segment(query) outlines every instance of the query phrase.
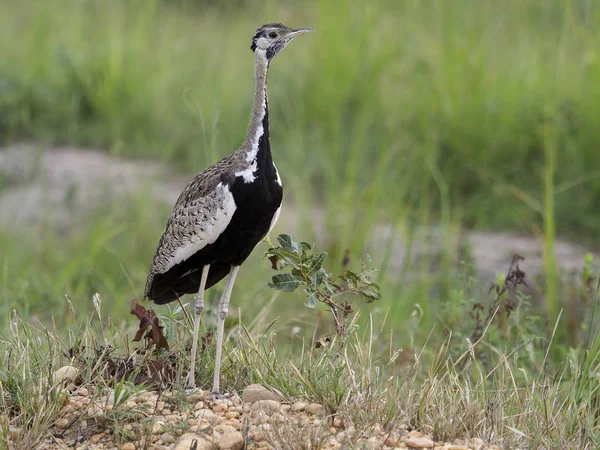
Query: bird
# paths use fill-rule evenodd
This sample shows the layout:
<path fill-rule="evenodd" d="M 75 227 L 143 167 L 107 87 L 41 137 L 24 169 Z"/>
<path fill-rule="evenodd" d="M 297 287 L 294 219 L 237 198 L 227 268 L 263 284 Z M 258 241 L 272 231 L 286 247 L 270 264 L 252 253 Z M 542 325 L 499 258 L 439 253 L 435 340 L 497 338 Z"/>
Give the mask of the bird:
<path fill-rule="evenodd" d="M 271 155 L 267 90 L 267 74 L 272 59 L 296 37 L 314 31 L 309 28 L 294 29 L 279 23 L 270 23 L 259 27 L 253 35 L 250 48 L 254 54 L 254 75 L 255 81 L 252 113 L 246 136 L 240 147 L 231 154 L 203 170 L 184 188 L 177 200 L 158 243 L 148 274 L 144 297 L 159 305 L 168 303 L 186 294 L 195 294 L 193 337 L 186 391 L 192 391 L 196 388 L 195 369 L 199 327 L 204 306 L 204 291 L 228 276 L 216 313 L 216 352 L 212 390 L 213 396 L 224 396 L 220 392 L 220 373 L 225 319 L 228 313 L 232 290 L 240 267 L 255 247 L 271 230 L 279 217 L 283 195 L 282 181 Z"/>

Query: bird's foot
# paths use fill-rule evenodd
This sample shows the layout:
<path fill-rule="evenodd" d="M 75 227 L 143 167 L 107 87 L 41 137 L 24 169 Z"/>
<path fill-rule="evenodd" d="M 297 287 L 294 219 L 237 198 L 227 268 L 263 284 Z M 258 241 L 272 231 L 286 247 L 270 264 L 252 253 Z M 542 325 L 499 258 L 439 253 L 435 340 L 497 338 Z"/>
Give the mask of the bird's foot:
<path fill-rule="evenodd" d="M 196 387 L 195 383 L 190 384 L 189 382 L 185 389 L 185 394 L 188 395 L 192 394 L 197 393 L 201 390 Z"/>
<path fill-rule="evenodd" d="M 224 393 L 222 394 L 217 392 L 213 392 L 212 395 L 212 397 L 213 401 L 217 400 L 221 400 L 230 399 L 237 396 L 238 395 L 234 392 L 228 393 Z"/>

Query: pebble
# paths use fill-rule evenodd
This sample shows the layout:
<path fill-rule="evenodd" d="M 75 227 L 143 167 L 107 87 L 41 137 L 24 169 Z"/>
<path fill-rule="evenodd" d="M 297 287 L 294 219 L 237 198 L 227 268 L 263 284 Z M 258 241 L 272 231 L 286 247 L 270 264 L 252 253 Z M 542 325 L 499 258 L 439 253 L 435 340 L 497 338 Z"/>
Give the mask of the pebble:
<path fill-rule="evenodd" d="M 61 418 L 56 421 L 55 424 L 56 427 L 62 429 L 66 429 L 69 425 L 69 420 L 65 418 Z"/>
<path fill-rule="evenodd" d="M 244 446 L 244 438 L 242 434 L 238 431 L 232 431 L 225 434 L 219 439 L 218 444 L 218 448 L 221 450 L 241 450 Z"/>
<path fill-rule="evenodd" d="M 136 450 L 136 448 L 134 444 L 130 442 L 128 443 L 126 443 L 121 446 L 121 450 Z"/>
<path fill-rule="evenodd" d="M 164 425 L 164 423 L 160 421 L 155 421 L 152 426 L 152 434 L 154 435 L 161 434 L 164 430 L 163 431 Z"/>
<path fill-rule="evenodd" d="M 229 409 L 228 408 L 227 402 L 222 402 L 218 403 L 214 406 L 213 411 L 217 413 L 224 412 L 225 412 Z"/>
<path fill-rule="evenodd" d="M 200 410 L 204 408 L 204 402 L 202 401 L 198 401 L 194 406 L 194 410 Z"/>
<path fill-rule="evenodd" d="M 304 411 L 307 405 L 307 403 L 302 402 L 298 402 L 291 405 L 291 411 L 293 412 L 297 412 Z"/>
<path fill-rule="evenodd" d="M 213 446 L 213 443 L 203 436 L 195 433 L 186 433 L 180 437 L 174 445 L 173 450 L 190 450 L 192 447 L 196 450 L 212 450 Z"/>
<path fill-rule="evenodd" d="M 195 412 L 195 417 L 199 419 L 203 419 L 208 421 L 213 420 L 217 417 L 216 416 L 215 414 L 212 410 L 208 409 L 202 409 Z"/>
<path fill-rule="evenodd" d="M 271 400 L 280 401 L 284 399 L 278 394 L 274 392 L 268 390 L 260 384 L 252 384 L 243 389 L 242 395 L 241 397 L 243 402 L 248 403 L 254 403 L 260 400 Z"/>
<path fill-rule="evenodd" d="M 384 445 L 390 447 L 395 447 L 399 445 L 400 437 L 398 433 L 394 431 L 391 431 L 387 436 L 384 442 Z"/>
<path fill-rule="evenodd" d="M 315 403 L 311 403 L 305 407 L 305 410 L 309 413 L 315 415 L 322 411 L 323 407 L 323 405 Z"/>
<path fill-rule="evenodd" d="M 267 412 L 277 412 L 280 410 L 280 406 L 281 406 L 279 402 L 274 400 L 258 400 L 253 404 L 252 409 L 253 411 L 257 411 L 261 410 Z"/>
<path fill-rule="evenodd" d="M 229 419 L 235 419 L 239 417 L 240 415 L 240 413 L 236 411 L 229 411 L 225 413 L 225 416 Z"/>
<path fill-rule="evenodd" d="M 79 377 L 79 371 L 76 367 L 68 365 L 69 366 L 64 366 L 56 370 L 53 374 L 53 385 L 66 385 L 67 383 L 74 382 L 78 381 Z"/>
<path fill-rule="evenodd" d="M 425 436 L 415 436 L 413 437 L 408 437 L 404 443 L 407 447 L 414 448 L 433 448 L 435 443 L 429 437 Z"/>
<path fill-rule="evenodd" d="M 163 433 L 160 438 L 161 438 L 162 442 L 168 445 L 174 444 L 176 442 L 174 437 L 169 433 Z"/>

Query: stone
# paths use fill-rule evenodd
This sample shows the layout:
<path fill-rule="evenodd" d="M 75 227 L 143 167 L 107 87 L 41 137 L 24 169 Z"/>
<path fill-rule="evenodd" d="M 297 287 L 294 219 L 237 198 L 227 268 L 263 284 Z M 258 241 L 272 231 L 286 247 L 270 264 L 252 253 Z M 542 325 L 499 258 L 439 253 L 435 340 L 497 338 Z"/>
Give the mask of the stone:
<path fill-rule="evenodd" d="M 208 409 L 203 409 L 196 411 L 194 414 L 196 418 L 201 419 L 208 420 L 206 421 L 214 420 L 216 417 L 215 413 L 212 410 Z"/>
<path fill-rule="evenodd" d="M 425 436 L 415 436 L 413 437 L 408 437 L 404 443 L 407 447 L 412 448 L 433 448 L 435 443 L 429 437 Z"/>
<path fill-rule="evenodd" d="M 126 443 L 121 446 L 121 450 L 136 450 L 136 448 L 134 444 L 130 442 L 128 443 Z"/>
<path fill-rule="evenodd" d="M 244 446 L 244 439 L 242 434 L 238 431 L 232 431 L 225 434 L 219 439 L 218 444 L 218 448 L 221 450 L 241 450 Z"/>
<path fill-rule="evenodd" d="M 279 402 L 274 400 L 258 400 L 253 404 L 252 409 L 254 411 L 264 411 L 268 413 L 277 412 L 279 411 L 281 406 Z"/>
<path fill-rule="evenodd" d="M 202 390 L 198 389 L 188 394 L 185 398 L 187 402 L 191 404 L 195 404 L 204 399 L 204 393 Z"/>
<path fill-rule="evenodd" d="M 224 412 L 225 412 L 229 409 L 228 408 L 227 402 L 221 402 L 214 405 L 213 411 L 217 413 Z"/>
<path fill-rule="evenodd" d="M 297 412 L 304 411 L 307 405 L 307 403 L 302 402 L 299 402 L 292 404 L 290 409 L 291 409 L 292 412 Z"/>
<path fill-rule="evenodd" d="M 312 404 L 307 405 L 305 409 L 309 414 L 311 414 L 315 415 L 322 411 L 323 407 L 323 405 L 318 404 L 314 403 L 310 403 Z"/>
<path fill-rule="evenodd" d="M 173 450 L 190 450 L 191 448 L 195 448 L 195 450 L 212 450 L 214 444 L 204 436 L 194 433 L 186 433 L 180 437 L 174 445 Z"/>
<path fill-rule="evenodd" d="M 485 445 L 484 441 L 482 439 L 475 437 L 476 438 L 472 438 L 470 442 L 472 447 L 474 447 L 475 450 L 479 450 L 483 448 Z"/>
<path fill-rule="evenodd" d="M 67 365 L 69 366 L 64 366 L 56 370 L 53 374 L 53 385 L 65 385 L 69 383 L 73 383 L 79 381 L 79 369 L 73 366 Z"/>
<path fill-rule="evenodd" d="M 260 384 L 252 384 L 243 389 L 242 396 L 242 401 L 246 403 L 254 403 L 260 400 L 267 400 L 282 401 L 283 399 L 280 395 L 274 392 L 268 390 Z"/>
<path fill-rule="evenodd" d="M 236 411 L 229 411 L 225 413 L 226 418 L 231 419 L 235 419 L 239 417 L 240 415 L 240 413 Z"/>
<path fill-rule="evenodd" d="M 198 401 L 194 406 L 194 410 L 200 410 L 204 408 L 204 402 L 202 401 Z"/>
<path fill-rule="evenodd" d="M 399 445 L 400 437 L 398 433 L 394 431 L 391 431 L 387 436 L 384 441 L 384 445 L 388 447 L 395 447 Z"/>
<path fill-rule="evenodd" d="M 219 438 L 226 434 L 237 431 L 235 428 L 229 425 L 219 424 L 213 428 L 213 436 Z"/>
<path fill-rule="evenodd" d="M 170 445 L 175 443 L 176 441 L 174 437 L 169 433 L 163 433 L 161 436 L 161 440 L 162 440 L 164 444 Z"/>
<path fill-rule="evenodd" d="M 469 447 L 468 447 L 461 445 L 456 445 L 452 444 L 449 446 L 445 447 L 445 450 L 470 450 Z"/>
<path fill-rule="evenodd" d="M 64 429 L 68 428 L 69 424 L 70 423 L 68 419 L 64 418 L 60 418 L 62 419 L 58 419 L 55 423 L 55 425 L 57 428 Z"/>
<path fill-rule="evenodd" d="M 102 433 L 95 434 L 93 435 L 89 438 L 89 442 L 93 444 L 96 444 L 105 436 L 106 432 L 102 432 Z"/>
<path fill-rule="evenodd" d="M 160 421 L 154 421 L 152 425 L 152 429 L 151 431 L 153 435 L 161 434 L 164 430 L 164 423 Z"/>

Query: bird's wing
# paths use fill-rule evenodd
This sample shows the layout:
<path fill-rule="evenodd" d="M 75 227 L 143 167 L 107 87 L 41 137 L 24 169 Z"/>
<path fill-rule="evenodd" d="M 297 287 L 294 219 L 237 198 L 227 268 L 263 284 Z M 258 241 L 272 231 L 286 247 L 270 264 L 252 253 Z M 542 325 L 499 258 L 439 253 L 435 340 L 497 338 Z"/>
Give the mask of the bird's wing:
<path fill-rule="evenodd" d="M 177 201 L 161 238 L 150 269 L 150 274 L 165 273 L 174 266 L 184 261 L 208 245 L 214 243 L 229 224 L 236 209 L 236 205 L 231 190 L 235 177 L 234 173 L 228 169 L 220 172 L 205 171 L 197 176 L 184 190 Z"/>

